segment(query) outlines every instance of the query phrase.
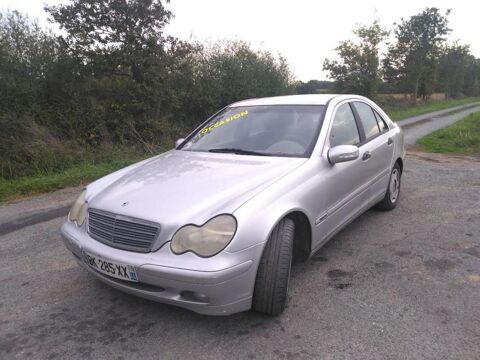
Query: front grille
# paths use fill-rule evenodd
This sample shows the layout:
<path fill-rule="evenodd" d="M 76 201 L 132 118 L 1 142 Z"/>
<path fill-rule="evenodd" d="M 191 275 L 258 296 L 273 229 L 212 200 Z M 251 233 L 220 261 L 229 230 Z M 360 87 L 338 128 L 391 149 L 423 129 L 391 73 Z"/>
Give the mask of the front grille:
<path fill-rule="evenodd" d="M 157 238 L 160 229 L 158 225 L 144 220 L 131 218 L 110 213 L 95 209 L 89 209 L 88 214 L 88 231 L 91 237 L 98 241 L 113 247 L 138 252 L 149 252 L 154 242 Z"/>

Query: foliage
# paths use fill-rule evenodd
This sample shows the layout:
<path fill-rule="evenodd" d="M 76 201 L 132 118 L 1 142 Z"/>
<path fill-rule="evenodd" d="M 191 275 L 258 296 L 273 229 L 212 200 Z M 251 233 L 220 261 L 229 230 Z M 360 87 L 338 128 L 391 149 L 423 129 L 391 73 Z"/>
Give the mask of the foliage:
<path fill-rule="evenodd" d="M 0 151 L 0 177 L 8 179 L 62 171 L 82 163 L 85 157 L 107 151 L 114 147 L 136 147 L 138 151 L 150 154 L 165 150 L 172 146 L 175 138 L 183 134 L 220 108 L 234 101 L 245 98 L 293 93 L 293 79 L 286 61 L 265 51 L 256 51 L 245 42 L 224 42 L 207 47 L 183 42 L 164 33 L 164 27 L 172 16 L 160 0 L 143 1 L 103 0 L 73 0 L 68 4 L 45 8 L 64 31 L 57 37 L 17 12 L 2 12 L 0 18 Z"/>
<path fill-rule="evenodd" d="M 0 105 L 0 112 L 8 110 L 23 113 L 25 108 L 33 107 L 38 98 L 38 83 L 45 80 L 46 74 L 50 69 L 50 65 L 58 59 L 58 48 L 55 39 L 51 33 L 41 30 L 36 22 L 31 22 L 16 11 L 11 12 L 0 13 Z"/>
<path fill-rule="evenodd" d="M 402 19 L 400 23 L 394 28 L 395 42 L 389 45 L 387 54 L 383 61 L 386 81 L 396 84 L 402 92 L 411 94 L 411 97 L 414 103 L 419 95 L 427 99 L 434 91 L 437 79 L 437 67 L 440 54 L 440 48 L 446 39 L 445 36 L 451 31 L 448 27 L 448 16 L 451 10 L 447 10 L 444 15 L 436 8 L 427 8 L 419 14 L 412 16 L 408 19 Z"/>
<path fill-rule="evenodd" d="M 439 101 L 430 101 L 422 104 L 418 103 L 414 107 L 410 104 L 407 105 L 398 101 L 398 100 L 391 103 L 386 102 L 383 98 L 379 101 L 377 101 L 387 113 L 391 119 L 395 121 L 435 111 L 442 110 L 458 106 L 471 104 L 480 102 L 480 97 L 466 97 L 464 98 L 443 100 Z"/>
<path fill-rule="evenodd" d="M 331 81 L 311 80 L 307 82 L 298 81 L 295 86 L 296 88 L 296 93 L 301 94 L 306 94 L 325 93 L 332 92 L 333 86 L 334 88 L 334 83 Z"/>
<path fill-rule="evenodd" d="M 325 60 L 323 68 L 328 71 L 330 78 L 335 79 L 337 90 L 344 93 L 354 93 L 370 97 L 375 97 L 381 78 L 379 63 L 379 44 L 387 37 L 388 32 L 380 26 L 377 19 L 370 26 L 360 26 L 352 32 L 360 39 L 359 45 L 349 40 L 341 42 L 336 49 L 341 60 Z"/>
<path fill-rule="evenodd" d="M 467 72 L 470 66 L 475 62 L 475 58 L 471 54 L 469 45 L 461 45 L 456 42 L 453 45 L 444 47 L 439 62 L 439 79 L 443 89 L 444 89 L 447 97 L 459 97 L 465 93 L 465 87 Z"/>
<path fill-rule="evenodd" d="M 141 160 L 141 156 L 135 153 L 131 154 L 123 148 L 121 152 L 113 151 L 108 157 L 97 159 L 85 159 L 80 163 L 61 170 L 57 170 L 52 173 L 41 173 L 34 176 L 22 177 L 11 180 L 0 178 L 0 202 L 8 199 L 14 197 L 29 195 L 57 190 L 69 186 L 78 186 L 82 185 L 106 175 L 116 170 Z"/>
<path fill-rule="evenodd" d="M 418 142 L 424 150 L 432 152 L 447 153 L 460 153 L 480 156 L 480 112 L 473 113 L 456 123 L 446 128 L 441 129 L 426 136 L 420 139 Z"/>
<path fill-rule="evenodd" d="M 241 99 L 289 94 L 294 92 L 292 75 L 284 58 L 280 57 L 276 59 L 269 52 L 252 50 L 247 43 L 240 41 L 234 41 L 202 47 L 194 60 L 194 69 L 191 79 L 193 83 L 194 94 L 185 99 L 182 103 L 182 109 L 195 123 L 204 118 L 228 104 Z"/>
<path fill-rule="evenodd" d="M 90 173 L 89 166 L 106 169 L 107 157 L 120 166 L 121 151 L 136 154 L 125 158 L 138 158 L 172 148 L 175 139 L 185 134 L 216 111 L 230 103 L 247 98 L 300 93 L 332 92 L 334 83 L 327 81 L 296 82 L 285 59 L 269 52 L 254 49 L 247 43 L 240 41 L 225 41 L 207 45 L 182 41 L 166 33 L 165 28 L 174 15 L 167 8 L 168 0 L 71 0 L 58 6 L 45 6 L 51 20 L 60 26 L 61 32 L 54 34 L 18 12 L 0 11 L 0 180 L 10 191 L 24 193 L 78 182 L 81 176 L 61 177 L 71 171 Z M 379 66 L 379 47 L 387 33 L 375 20 L 370 26 L 359 26 L 354 32 L 359 41 L 343 41 L 337 49 L 340 59 L 325 62 L 325 67 L 335 81 L 336 91 L 360 93 L 371 97 L 375 96 L 379 86 L 388 93 L 398 90 L 427 96 L 434 89 L 446 90 L 450 97 L 478 96 L 480 92 L 480 59 L 474 59 L 464 45 L 443 46 L 445 36 L 448 32 L 447 15 L 434 8 L 428 8 L 423 12 L 401 22 L 395 29 L 396 42 L 390 46 L 384 65 L 386 82 L 380 83 L 382 72 Z M 58 179 L 48 183 L 47 178 Z"/>
<path fill-rule="evenodd" d="M 129 77 L 138 84 L 151 79 L 146 76 L 152 68 L 167 56 L 167 46 L 174 46 L 178 41 L 172 37 L 164 35 L 163 29 L 169 22 L 172 15 L 159 0 L 139 1 L 95 0 L 73 0 L 70 4 L 54 6 L 46 6 L 45 10 L 50 13 L 51 17 L 68 35 L 61 38 L 71 53 L 85 63 L 91 65 L 91 69 L 95 75 L 119 75 Z"/>

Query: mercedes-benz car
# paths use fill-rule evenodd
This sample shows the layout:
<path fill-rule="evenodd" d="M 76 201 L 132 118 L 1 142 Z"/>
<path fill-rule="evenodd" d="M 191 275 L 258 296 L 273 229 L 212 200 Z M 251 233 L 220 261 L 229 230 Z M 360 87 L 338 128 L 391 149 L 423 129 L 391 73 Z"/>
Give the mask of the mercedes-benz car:
<path fill-rule="evenodd" d="M 61 229 L 64 241 L 79 263 L 95 277 L 113 287 L 131 294 L 165 303 L 177 305 L 203 314 L 224 315 L 252 309 L 270 315 L 280 314 L 285 309 L 292 261 L 306 260 L 349 223 L 372 206 L 385 210 L 394 209 L 398 202 L 405 154 L 402 130 L 375 103 L 364 97 L 353 95 L 294 95 L 288 96 L 244 100 L 225 107 L 211 117 L 184 139 L 178 140 L 174 149 L 122 169 L 91 183 L 80 194 Z"/>

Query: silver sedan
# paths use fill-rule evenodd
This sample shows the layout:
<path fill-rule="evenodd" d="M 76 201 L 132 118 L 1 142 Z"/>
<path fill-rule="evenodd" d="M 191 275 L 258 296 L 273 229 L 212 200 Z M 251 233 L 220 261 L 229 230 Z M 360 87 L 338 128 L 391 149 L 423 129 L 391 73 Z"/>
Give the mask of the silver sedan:
<path fill-rule="evenodd" d="M 240 101 L 220 110 L 184 139 L 177 141 L 176 148 L 113 173 L 92 183 L 80 194 L 61 229 L 65 244 L 82 266 L 98 279 L 119 290 L 156 301 L 180 306 L 203 314 L 224 315 L 251 309 L 271 315 L 281 314 L 286 305 L 291 262 L 306 260 L 351 221 L 372 206 L 385 210 L 394 209 L 398 201 L 405 154 L 402 131 L 375 103 L 361 96 L 349 95 L 297 95 Z"/>

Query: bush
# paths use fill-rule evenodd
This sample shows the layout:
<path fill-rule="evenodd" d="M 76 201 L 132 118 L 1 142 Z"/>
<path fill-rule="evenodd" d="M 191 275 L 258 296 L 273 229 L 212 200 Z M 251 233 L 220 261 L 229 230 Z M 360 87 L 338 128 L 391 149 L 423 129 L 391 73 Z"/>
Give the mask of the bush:
<path fill-rule="evenodd" d="M 6 180 L 24 176 L 62 171 L 83 161 L 100 157 L 113 149 L 126 149 L 141 154 L 153 154 L 173 147 L 175 139 L 184 135 L 213 113 L 231 102 L 246 98 L 293 93 L 293 79 L 284 58 L 277 58 L 265 51 L 255 51 L 245 42 L 223 42 L 206 47 L 199 44 L 188 44 L 162 35 L 154 42 L 137 34 L 141 50 L 123 45 L 113 44 L 108 48 L 75 48 L 75 34 L 64 38 L 58 38 L 17 12 L 3 12 L 0 17 L 0 148 L 2 155 L 0 162 L 0 176 Z M 148 2 L 132 2 L 124 6 L 150 6 Z M 123 46 L 133 52 L 126 58 L 121 58 Z M 105 4 L 116 0 L 101 0 Z M 153 13 L 162 10 L 158 6 Z M 130 66 L 129 61 L 137 64 Z"/>

